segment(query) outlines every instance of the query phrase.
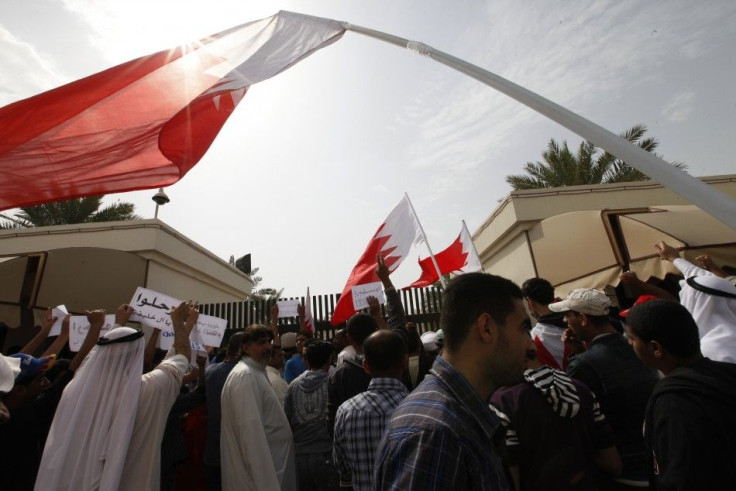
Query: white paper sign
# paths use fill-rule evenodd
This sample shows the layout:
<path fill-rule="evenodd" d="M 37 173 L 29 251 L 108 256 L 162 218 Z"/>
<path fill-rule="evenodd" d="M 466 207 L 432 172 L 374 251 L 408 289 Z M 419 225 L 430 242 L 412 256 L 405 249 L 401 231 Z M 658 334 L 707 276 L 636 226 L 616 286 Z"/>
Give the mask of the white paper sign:
<path fill-rule="evenodd" d="M 62 304 L 52 309 L 52 316 L 57 318 L 52 326 L 48 336 L 56 336 L 60 335 L 63 321 L 68 314 L 66 307 Z"/>
<path fill-rule="evenodd" d="M 371 296 L 376 297 L 381 305 L 386 303 L 386 302 L 382 287 L 382 282 L 374 282 L 376 283 L 371 283 L 352 287 L 353 306 L 357 311 L 368 307 L 367 297 Z"/>
<path fill-rule="evenodd" d="M 221 345 L 227 326 L 227 320 L 211 316 L 200 314 L 196 324 L 190 336 L 191 340 L 203 345 L 217 347 Z"/>
<path fill-rule="evenodd" d="M 69 347 L 72 352 L 78 352 L 84 341 L 90 328 L 90 324 L 86 316 L 73 316 L 70 318 L 69 335 Z M 100 336 L 104 336 L 106 332 L 113 328 L 115 321 L 115 314 L 109 314 L 105 316 L 105 320 L 100 332 Z"/>
<path fill-rule="evenodd" d="M 298 299 L 293 300 L 285 300 L 277 301 L 278 309 L 279 309 L 278 316 L 279 318 L 292 317 L 298 317 L 298 307 L 300 304 Z"/>
<path fill-rule="evenodd" d="M 172 348 L 174 341 L 174 331 L 161 331 L 158 339 L 157 346 L 159 349 L 167 351 Z M 204 352 L 206 355 L 206 351 L 205 346 L 199 343 L 192 341 L 190 336 L 190 345 L 193 353 L 198 352 Z M 194 331 L 191 333 L 194 334 Z"/>
<path fill-rule="evenodd" d="M 158 329 L 171 331 L 172 329 L 170 314 L 171 309 L 176 307 L 182 302 L 174 298 L 142 287 L 138 287 L 129 305 L 134 309 L 134 313 L 130 316 L 130 320 L 140 322 Z"/>

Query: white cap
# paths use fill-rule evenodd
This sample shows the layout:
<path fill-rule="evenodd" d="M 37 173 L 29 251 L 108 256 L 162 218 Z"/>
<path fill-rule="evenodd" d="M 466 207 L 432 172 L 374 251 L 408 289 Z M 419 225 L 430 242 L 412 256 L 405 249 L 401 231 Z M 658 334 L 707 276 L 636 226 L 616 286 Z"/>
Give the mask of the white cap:
<path fill-rule="evenodd" d="M 421 341 L 426 351 L 433 351 L 437 350 L 436 337 L 436 333 L 433 331 L 427 331 L 420 336 Z"/>
<path fill-rule="evenodd" d="M 593 289 L 575 289 L 562 301 L 550 304 L 548 307 L 552 312 L 563 312 L 572 311 L 595 316 L 603 316 L 608 314 L 608 310 L 612 305 L 611 301 L 605 293 L 599 290 Z"/>

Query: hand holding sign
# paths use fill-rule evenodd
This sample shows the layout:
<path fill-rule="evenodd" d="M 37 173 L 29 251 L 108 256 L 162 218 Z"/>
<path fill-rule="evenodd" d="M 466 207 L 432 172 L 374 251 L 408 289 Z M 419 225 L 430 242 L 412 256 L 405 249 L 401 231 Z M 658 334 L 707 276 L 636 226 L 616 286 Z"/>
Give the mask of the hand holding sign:
<path fill-rule="evenodd" d="M 376 297 L 380 304 L 385 304 L 386 300 L 383 291 L 381 282 L 374 282 L 374 283 L 352 286 L 353 305 L 356 310 L 360 310 L 369 306 L 367 299 L 370 296 Z"/>
<path fill-rule="evenodd" d="M 58 336 L 61 331 L 61 325 L 64 318 L 68 315 L 68 311 L 64 305 L 60 305 L 52 309 L 48 309 L 45 316 L 44 321 L 42 328 L 46 328 L 46 324 L 50 322 L 49 326 L 50 330 L 48 333 L 48 336 Z"/>
<path fill-rule="evenodd" d="M 116 312 L 115 317 L 115 323 L 121 326 L 125 326 L 131 316 L 134 312 L 134 310 L 131 306 L 127 304 L 122 304 L 124 305 L 119 306 Z"/>

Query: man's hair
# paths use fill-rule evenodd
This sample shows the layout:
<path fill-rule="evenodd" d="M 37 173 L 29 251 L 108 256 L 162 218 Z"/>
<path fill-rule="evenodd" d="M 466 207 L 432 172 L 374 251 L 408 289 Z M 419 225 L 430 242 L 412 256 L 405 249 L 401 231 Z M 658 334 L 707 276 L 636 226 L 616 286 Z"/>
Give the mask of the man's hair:
<path fill-rule="evenodd" d="M 231 356 L 235 356 L 240 355 L 243 341 L 243 332 L 236 332 L 229 338 L 227 346 L 226 355 Z"/>
<path fill-rule="evenodd" d="M 374 318 L 365 313 L 357 313 L 350 318 L 347 322 L 347 331 L 351 338 L 352 342 L 358 345 L 362 345 L 368 336 L 377 330 L 377 324 Z"/>
<path fill-rule="evenodd" d="M 530 278 L 523 283 L 521 289 L 523 296 L 541 304 L 548 305 L 554 301 L 554 288 L 548 280 L 541 278 Z"/>
<path fill-rule="evenodd" d="M 700 353 L 700 341 L 698 327 L 689 311 L 681 304 L 672 300 L 657 299 L 634 306 L 626 318 L 626 323 L 633 333 L 643 341 L 648 342 L 654 340 L 660 343 L 670 354 L 680 357 L 688 357 Z"/>
<path fill-rule="evenodd" d="M 471 324 L 483 313 L 488 313 L 499 326 L 503 326 L 507 317 L 515 308 L 513 300 L 517 299 L 521 300 L 523 296 L 520 288 L 510 280 L 499 276 L 479 272 L 460 275 L 451 281 L 444 293 L 440 321 L 440 326 L 444 335 L 444 346 L 451 351 L 457 350 L 466 338 L 469 332 Z"/>
<path fill-rule="evenodd" d="M 305 357 L 311 369 L 315 369 L 320 368 L 328 362 L 334 350 L 332 343 L 318 338 L 313 338 L 306 341 L 304 350 L 305 352 Z"/>
<path fill-rule="evenodd" d="M 407 353 L 407 346 L 402 336 L 395 331 L 387 330 L 380 330 L 370 335 L 365 341 L 363 347 L 364 351 L 365 361 L 368 366 L 372 371 L 383 372 L 400 366 L 403 358 Z"/>
<path fill-rule="evenodd" d="M 247 327 L 243 332 L 242 340 L 242 344 L 247 344 L 265 339 L 272 340 L 274 336 L 272 331 L 268 328 L 262 325 L 253 324 Z"/>
<path fill-rule="evenodd" d="M 593 315 L 585 314 L 587 317 L 589 322 L 593 327 L 598 328 L 602 328 L 610 324 L 611 324 L 611 317 L 607 315 Z"/>

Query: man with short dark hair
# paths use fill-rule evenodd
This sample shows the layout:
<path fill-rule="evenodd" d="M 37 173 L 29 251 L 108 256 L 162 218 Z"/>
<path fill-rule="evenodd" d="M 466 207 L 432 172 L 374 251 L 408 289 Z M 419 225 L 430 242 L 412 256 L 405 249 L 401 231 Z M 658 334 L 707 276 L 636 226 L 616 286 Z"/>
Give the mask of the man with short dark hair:
<path fill-rule="evenodd" d="M 204 468 L 208 491 L 221 491 L 222 485 L 220 459 L 221 400 L 223 387 L 230 373 L 240 360 L 242 356 L 242 344 L 243 332 L 238 332 L 231 335 L 228 341 L 225 359 L 221 362 L 210 365 L 205 372 L 205 383 L 208 414 L 207 429 L 207 436 L 203 459 Z"/>
<path fill-rule="evenodd" d="M 626 331 L 631 345 L 639 358 L 646 364 L 663 372 L 666 377 L 656 385 L 647 408 L 644 433 L 649 449 L 649 478 L 652 489 L 725 489 L 736 483 L 736 426 L 733 421 L 736 410 L 736 365 L 704 358 L 701 353 L 698 327 L 687 309 L 672 300 L 653 300 L 633 307 L 626 319 Z"/>
<path fill-rule="evenodd" d="M 395 410 L 377 452 L 374 489 L 399 489 L 403 490 L 450 489 L 465 490 L 510 489 L 500 454 L 503 437 L 500 420 L 487 403 L 491 395 L 500 386 L 514 385 L 522 380 L 526 352 L 534 347 L 529 334 L 529 321 L 523 306 L 521 289 L 510 280 L 485 273 L 468 273 L 455 278 L 445 290 L 440 322 L 445 338 L 444 350 L 425 379 Z"/>
<path fill-rule="evenodd" d="M 251 325 L 243 331 L 242 350 L 244 357 L 230 373 L 223 388 L 221 399 L 221 461 L 223 490 L 255 489 L 260 490 L 297 490 L 292 433 L 282 407 L 267 378 L 265 368 L 270 357 L 273 332 L 265 326 Z"/>
<path fill-rule="evenodd" d="M 308 369 L 290 384 L 286 393 L 284 409 L 293 433 L 299 484 L 299 491 L 335 490 L 339 489 L 337 472 L 332 464 L 332 440 L 327 417 L 327 394 L 328 372 L 332 360 L 333 348 L 332 343 L 321 339 L 309 339 L 304 345 L 304 355 Z"/>
<path fill-rule="evenodd" d="M 356 491 L 373 490 L 373 471 L 376 451 L 383 434 L 387 420 L 391 415 L 396 407 L 407 395 L 407 390 L 401 380 L 407 364 L 407 349 L 401 335 L 391 330 L 380 330 L 370 335 L 364 343 L 364 356 L 363 365 L 366 371 L 372 378 L 366 391 L 351 398 L 339 407 L 336 418 L 334 440 L 334 460 L 339 471 L 341 487 L 345 488 L 351 486 Z"/>
<path fill-rule="evenodd" d="M 367 390 L 371 376 L 367 374 L 362 365 L 363 357 L 363 344 L 366 338 L 378 329 L 377 323 L 373 317 L 364 313 L 356 313 L 347 322 L 347 332 L 348 338 L 357 355 L 353 357 L 346 357 L 343 362 L 333 372 L 329 377 L 328 390 L 328 411 L 331 428 L 333 427 L 337 409 L 343 402 L 356 395 Z"/>
<path fill-rule="evenodd" d="M 562 336 L 566 327 L 563 313 L 553 312 L 549 309 L 548 305 L 554 302 L 554 287 L 545 278 L 530 278 L 523 283 L 522 290 L 528 311 L 537 322 L 530 332 L 536 346 L 536 356 L 541 363 L 556 369 L 566 369 L 570 354 L 566 344 L 562 342 Z"/>
<path fill-rule="evenodd" d="M 305 330 L 301 330 L 297 333 L 296 340 L 296 353 L 286 362 L 284 370 L 284 378 L 287 383 L 290 383 L 300 375 L 307 370 L 303 352 L 304 344 L 314 336 L 311 332 Z"/>
<path fill-rule="evenodd" d="M 641 431 L 646 405 L 658 378 L 656 371 L 644 365 L 637 357 L 622 335 L 612 325 L 608 312 L 612 305 L 605 293 L 594 289 L 575 289 L 563 301 L 551 304 L 549 308 L 555 312 L 564 312 L 568 327 L 564 338 L 576 354 L 571 357 L 566 371 L 570 377 L 581 381 L 594 393 L 613 431 L 615 443 L 623 464 L 621 476 L 613 482 L 603 479 L 601 486 L 613 486 L 619 490 L 646 486 L 646 447 Z M 587 351 L 582 342 L 588 343 Z"/>

